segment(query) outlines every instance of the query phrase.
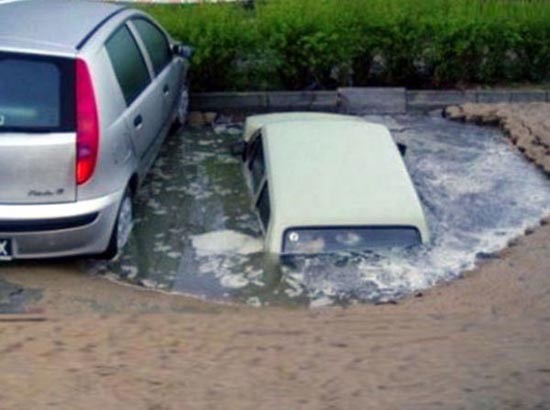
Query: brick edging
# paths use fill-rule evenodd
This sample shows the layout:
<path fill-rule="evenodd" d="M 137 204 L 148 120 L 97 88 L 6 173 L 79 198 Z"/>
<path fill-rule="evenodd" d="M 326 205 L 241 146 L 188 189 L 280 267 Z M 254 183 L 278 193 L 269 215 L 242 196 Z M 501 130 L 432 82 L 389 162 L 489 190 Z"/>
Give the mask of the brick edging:
<path fill-rule="evenodd" d="M 390 87 L 385 88 L 373 87 L 363 88 L 341 88 L 335 91 L 295 91 L 259 92 L 225 92 L 197 93 L 191 94 L 191 111 L 245 111 L 256 112 L 279 111 L 325 111 L 330 112 L 395 114 L 411 112 L 422 112 L 470 102 L 493 103 L 550 102 L 550 90 L 539 89 L 519 90 L 515 89 L 471 90 L 462 91 L 454 90 L 408 90 L 404 88 Z"/>

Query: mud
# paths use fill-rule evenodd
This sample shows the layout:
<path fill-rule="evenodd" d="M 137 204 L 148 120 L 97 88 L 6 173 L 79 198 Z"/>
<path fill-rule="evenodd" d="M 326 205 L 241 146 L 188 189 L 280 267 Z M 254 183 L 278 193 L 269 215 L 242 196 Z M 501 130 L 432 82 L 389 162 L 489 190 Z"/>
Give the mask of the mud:
<path fill-rule="evenodd" d="M 5 313 L 14 313 L 25 312 L 28 305 L 41 298 L 41 294 L 40 290 L 28 288 L 8 282 L 0 279 L 0 314 Z"/>
<path fill-rule="evenodd" d="M 445 115 L 450 119 L 489 125 L 498 125 L 524 155 L 550 174 L 550 103 L 527 103 L 525 104 L 470 104 L 448 107 L 445 111 Z"/>

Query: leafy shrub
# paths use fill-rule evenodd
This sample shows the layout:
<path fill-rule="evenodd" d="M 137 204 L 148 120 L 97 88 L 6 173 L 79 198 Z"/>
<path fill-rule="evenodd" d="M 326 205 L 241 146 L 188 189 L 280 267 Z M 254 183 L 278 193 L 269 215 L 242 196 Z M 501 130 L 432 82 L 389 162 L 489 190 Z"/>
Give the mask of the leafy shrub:
<path fill-rule="evenodd" d="M 214 7 L 207 5 L 190 6 L 180 5 L 172 5 L 170 6 L 156 6 L 146 7 L 152 14 L 156 15 L 165 28 L 175 37 L 194 47 L 195 53 L 193 57 L 192 82 L 195 90 L 222 89 L 232 89 L 231 85 L 236 76 L 236 62 L 240 56 L 252 50 L 255 32 L 253 25 L 253 21 L 243 9 L 229 5 L 218 5 Z"/>
<path fill-rule="evenodd" d="M 475 85 L 490 85 L 511 82 L 542 82 L 550 80 L 550 2 L 543 0 L 256 0 L 255 8 L 246 8 L 239 4 L 155 5 L 142 6 L 163 24 L 174 37 L 196 48 L 192 69 L 192 84 L 195 90 L 295 89 L 330 89 L 340 86 L 393 85 L 419 87 L 457 87 Z"/>
<path fill-rule="evenodd" d="M 263 3 L 257 10 L 257 20 L 258 34 L 261 39 L 261 46 L 274 51 L 274 63 L 280 83 L 289 89 L 332 87 L 345 80 L 351 69 L 351 57 L 357 48 L 357 31 L 348 24 L 351 16 L 348 10 L 333 0 L 280 0 Z"/>

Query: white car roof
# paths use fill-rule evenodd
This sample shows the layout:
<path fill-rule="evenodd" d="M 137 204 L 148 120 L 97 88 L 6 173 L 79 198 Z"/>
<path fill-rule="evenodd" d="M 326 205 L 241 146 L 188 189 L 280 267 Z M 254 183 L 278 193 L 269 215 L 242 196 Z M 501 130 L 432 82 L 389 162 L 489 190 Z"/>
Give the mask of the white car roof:
<path fill-rule="evenodd" d="M 325 121 L 329 120 L 334 121 L 351 121 L 366 122 L 362 118 L 354 116 L 326 113 L 302 112 L 292 112 L 290 113 L 282 113 L 258 115 L 247 117 L 243 137 L 245 141 L 249 141 L 253 134 L 259 129 L 270 124 L 276 123 L 300 121 Z"/>
<path fill-rule="evenodd" d="M 280 251 L 282 235 L 288 228 L 327 226 L 409 226 L 418 228 L 424 243 L 430 239 L 423 211 L 415 189 L 398 149 L 389 131 L 385 126 L 369 123 L 360 118 L 320 114 L 298 118 L 301 114 L 278 114 L 270 116 L 255 116 L 247 125 L 263 123 L 263 143 L 271 205 L 271 220 L 267 238 L 269 248 L 275 252 Z"/>

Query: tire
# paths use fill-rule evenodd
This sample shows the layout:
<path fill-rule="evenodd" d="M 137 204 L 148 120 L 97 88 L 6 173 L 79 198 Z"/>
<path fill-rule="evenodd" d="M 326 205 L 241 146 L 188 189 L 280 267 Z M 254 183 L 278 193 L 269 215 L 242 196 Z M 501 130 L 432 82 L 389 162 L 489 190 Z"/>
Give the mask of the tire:
<path fill-rule="evenodd" d="M 120 203 L 115 225 L 111 234 L 108 247 L 105 252 L 101 254 L 101 258 L 106 259 L 114 259 L 124 247 L 128 241 L 131 232 L 133 227 L 133 200 L 131 190 L 127 188 Z"/>

